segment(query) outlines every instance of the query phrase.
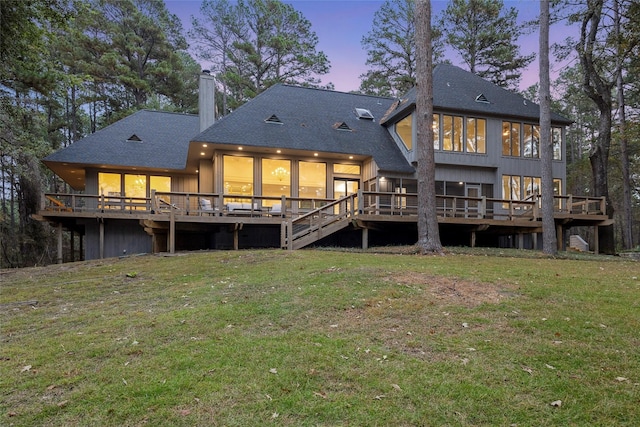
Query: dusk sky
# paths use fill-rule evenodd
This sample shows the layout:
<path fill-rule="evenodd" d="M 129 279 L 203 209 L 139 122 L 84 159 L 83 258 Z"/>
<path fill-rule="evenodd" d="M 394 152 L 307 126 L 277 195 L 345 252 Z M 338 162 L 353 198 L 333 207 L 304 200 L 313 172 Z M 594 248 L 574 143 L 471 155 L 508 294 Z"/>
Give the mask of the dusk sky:
<path fill-rule="evenodd" d="M 323 84 L 333 82 L 336 90 L 346 92 L 358 89 L 360 84 L 359 76 L 366 71 L 366 54 L 361 45 L 361 38 L 371 30 L 374 14 L 382 6 L 383 0 L 296 0 L 284 2 L 290 4 L 310 21 L 319 41 L 317 49 L 325 52 L 331 64 L 330 73 L 321 77 Z M 191 16 L 199 16 L 201 0 L 165 0 L 168 10 L 181 18 L 185 32 L 191 27 Z M 518 21 L 523 22 L 537 17 L 539 10 L 539 0 L 505 0 L 505 7 L 515 7 L 518 11 Z M 521 37 L 521 54 L 527 54 L 538 51 L 538 32 Z M 525 89 L 538 81 L 538 64 L 536 60 L 524 74 L 521 84 L 521 89 Z M 574 32 L 562 25 L 556 25 L 551 28 L 551 41 L 560 41 L 568 35 L 575 35 Z M 432 16 L 435 17 L 446 7 L 447 1 L 432 1 Z M 555 65 L 552 57 L 552 74 L 564 65 Z M 456 65 L 461 65 L 458 57 L 449 58 Z M 211 64 L 201 63 L 204 68 L 208 68 Z M 191 52 L 196 59 L 195 52 Z"/>

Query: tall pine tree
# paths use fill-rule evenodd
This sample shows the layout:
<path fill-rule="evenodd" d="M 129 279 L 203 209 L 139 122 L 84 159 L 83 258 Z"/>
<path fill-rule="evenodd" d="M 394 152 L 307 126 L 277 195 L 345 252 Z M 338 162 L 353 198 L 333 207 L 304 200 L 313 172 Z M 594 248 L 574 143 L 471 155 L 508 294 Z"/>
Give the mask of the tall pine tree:
<path fill-rule="evenodd" d="M 360 92 L 374 95 L 389 96 L 401 96 L 414 86 L 416 82 L 416 45 L 415 0 L 386 0 L 381 7 L 375 14 L 371 30 L 361 40 L 362 47 L 367 51 L 367 59 L 366 64 L 369 68 L 366 73 L 360 76 L 361 81 Z M 440 31 L 432 28 L 431 34 L 433 58 L 434 62 L 441 61 L 443 54 L 443 47 L 440 41 Z"/>
<path fill-rule="evenodd" d="M 535 54 L 521 55 L 519 51 L 518 39 L 522 32 L 522 27 L 517 24 L 517 10 L 512 7 L 505 10 L 502 0 L 450 0 L 447 7 L 439 17 L 439 26 L 443 32 L 447 45 L 457 52 L 469 71 L 502 87 L 517 90 L 523 69 L 527 67 L 535 58 Z"/>

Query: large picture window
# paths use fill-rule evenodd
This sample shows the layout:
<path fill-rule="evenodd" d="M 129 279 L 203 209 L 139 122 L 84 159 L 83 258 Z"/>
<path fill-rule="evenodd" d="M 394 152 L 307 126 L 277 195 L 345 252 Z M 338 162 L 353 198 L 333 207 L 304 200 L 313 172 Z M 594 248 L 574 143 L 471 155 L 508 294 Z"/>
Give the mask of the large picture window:
<path fill-rule="evenodd" d="M 115 173 L 98 173 L 98 180 L 99 194 L 105 196 L 122 196 L 122 189 L 121 174 Z"/>
<path fill-rule="evenodd" d="M 253 157 L 228 156 L 224 156 L 223 159 L 224 164 L 223 167 L 224 193 L 227 194 L 248 196 L 253 195 L 254 176 Z"/>
<path fill-rule="evenodd" d="M 484 119 L 473 118 L 469 117 L 466 121 L 467 126 L 466 133 L 467 137 L 466 138 L 467 143 L 466 147 L 466 151 L 470 153 L 477 153 L 482 154 L 486 153 L 486 120 Z"/>
<path fill-rule="evenodd" d="M 540 129 L 538 125 L 517 123 L 504 121 L 502 124 L 502 155 L 509 156 L 532 158 L 540 158 Z M 554 126 L 551 130 L 553 156 L 553 160 L 562 160 L 562 129 Z"/>
<path fill-rule="evenodd" d="M 443 127 L 442 131 L 443 137 L 443 150 L 459 152 L 463 151 L 463 122 L 462 117 L 443 115 Z"/>
<path fill-rule="evenodd" d="M 540 135 L 539 126 L 528 124 L 524 124 L 523 143 L 523 157 L 535 158 L 539 158 L 539 147 Z"/>
<path fill-rule="evenodd" d="M 521 176 L 503 175 L 502 180 L 502 198 L 505 200 L 521 200 Z M 508 203 L 503 206 L 508 208 Z"/>
<path fill-rule="evenodd" d="M 524 190 L 524 194 L 525 198 L 528 198 L 535 194 L 541 194 L 541 178 L 537 177 L 523 177 Z"/>
<path fill-rule="evenodd" d="M 146 175 L 139 175 L 125 174 L 124 179 L 124 184 L 125 191 L 124 195 L 127 197 L 140 198 L 146 197 L 146 189 L 147 179 Z"/>
<path fill-rule="evenodd" d="M 531 177 L 527 176 L 523 177 L 510 175 L 502 175 L 502 198 L 506 200 L 517 200 L 528 199 L 535 194 L 539 195 L 542 193 L 540 177 Z M 561 196 L 562 180 L 558 179 L 553 179 L 553 186 L 554 196 Z M 508 204 L 504 204 L 504 208 L 508 208 Z"/>
<path fill-rule="evenodd" d="M 291 169 L 291 160 L 262 159 L 262 195 L 267 196 L 280 197 L 282 196 L 291 197 L 291 177 L 290 173 Z M 267 199 L 263 201 L 263 206 L 271 206 L 275 203 L 280 203 L 279 201 L 272 199 Z"/>
<path fill-rule="evenodd" d="M 502 125 L 503 130 L 502 135 L 502 154 L 505 156 L 520 156 L 520 146 L 521 124 L 519 123 L 508 122 L 504 121 Z"/>
<path fill-rule="evenodd" d="M 407 150 L 412 150 L 413 145 L 412 142 L 412 115 L 409 115 L 398 122 L 395 126 L 396 132 L 401 139 Z"/>
<path fill-rule="evenodd" d="M 305 162 L 300 160 L 299 165 L 299 185 L 298 189 L 299 197 L 304 198 L 316 199 L 319 198 L 326 198 L 327 190 L 326 184 L 327 180 L 327 168 L 325 163 Z"/>

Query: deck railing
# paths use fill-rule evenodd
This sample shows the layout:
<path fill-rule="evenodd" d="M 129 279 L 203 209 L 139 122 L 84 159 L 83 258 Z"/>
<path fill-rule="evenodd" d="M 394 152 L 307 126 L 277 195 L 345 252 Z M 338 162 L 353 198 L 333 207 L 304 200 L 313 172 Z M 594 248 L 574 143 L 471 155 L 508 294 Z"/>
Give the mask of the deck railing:
<path fill-rule="evenodd" d="M 176 215 L 201 216 L 208 215 L 223 216 L 279 217 L 283 218 L 302 217 L 308 213 L 334 203 L 334 199 L 318 198 L 284 197 L 209 193 L 171 192 L 159 192 L 153 191 L 150 197 L 129 197 L 117 195 L 95 195 L 68 193 L 45 193 L 43 210 L 68 213 L 128 213 L 165 214 L 172 211 Z M 496 198 L 437 195 L 435 206 L 438 216 L 446 218 L 480 218 L 513 220 L 525 218 L 540 219 L 541 195 L 533 195 L 524 200 L 509 200 Z M 360 190 L 353 199 L 354 207 L 358 214 L 373 215 L 416 216 L 418 211 L 418 195 L 414 193 L 377 192 Z M 554 196 L 555 213 L 560 214 L 585 215 L 604 215 L 606 211 L 606 200 L 602 197 L 574 196 Z"/>

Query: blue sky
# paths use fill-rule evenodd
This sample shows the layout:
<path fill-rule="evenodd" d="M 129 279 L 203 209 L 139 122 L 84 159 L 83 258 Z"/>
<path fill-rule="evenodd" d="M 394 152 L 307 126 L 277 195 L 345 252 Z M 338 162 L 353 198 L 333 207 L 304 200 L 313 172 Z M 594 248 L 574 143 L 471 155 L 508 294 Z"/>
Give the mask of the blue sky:
<path fill-rule="evenodd" d="M 363 36 L 371 30 L 375 12 L 379 9 L 383 2 L 382 0 L 294 0 L 285 2 L 291 4 L 309 20 L 319 39 L 318 50 L 324 51 L 331 63 L 330 73 L 321 77 L 323 84 L 332 82 L 337 90 L 346 92 L 358 89 L 360 81 L 359 76 L 366 71 L 366 54 L 360 43 Z M 190 28 L 191 16 L 198 16 L 201 0 L 165 0 L 168 10 L 178 16 L 182 21 L 185 30 Z M 504 0 L 505 7 L 515 7 L 519 12 L 518 20 L 522 22 L 537 17 L 539 9 L 539 0 Z M 521 54 L 538 53 L 538 33 L 521 37 Z M 520 89 L 528 88 L 538 80 L 537 62 L 534 62 L 524 74 Z M 552 27 L 552 40 L 558 41 L 571 33 L 564 27 Z M 432 0 L 432 13 L 434 17 L 446 7 L 447 1 Z M 454 64 L 459 65 L 457 57 L 450 58 Z M 210 64 L 202 63 L 204 69 Z"/>

